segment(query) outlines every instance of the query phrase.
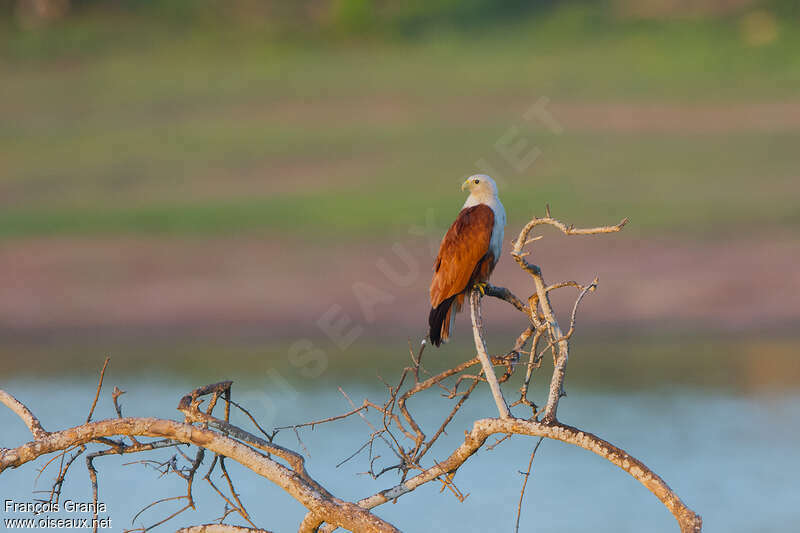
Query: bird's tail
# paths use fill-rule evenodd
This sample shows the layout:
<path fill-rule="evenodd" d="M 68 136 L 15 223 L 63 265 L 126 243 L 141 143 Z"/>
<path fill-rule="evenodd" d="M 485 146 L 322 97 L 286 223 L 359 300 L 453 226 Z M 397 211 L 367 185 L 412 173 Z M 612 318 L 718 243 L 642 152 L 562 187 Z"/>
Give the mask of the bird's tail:
<path fill-rule="evenodd" d="M 429 337 L 433 345 L 437 347 L 442 343 L 448 341 L 450 334 L 450 328 L 456 313 L 460 310 L 463 299 L 463 294 L 458 294 L 450 297 L 441 302 L 437 307 L 431 309 L 429 316 Z"/>

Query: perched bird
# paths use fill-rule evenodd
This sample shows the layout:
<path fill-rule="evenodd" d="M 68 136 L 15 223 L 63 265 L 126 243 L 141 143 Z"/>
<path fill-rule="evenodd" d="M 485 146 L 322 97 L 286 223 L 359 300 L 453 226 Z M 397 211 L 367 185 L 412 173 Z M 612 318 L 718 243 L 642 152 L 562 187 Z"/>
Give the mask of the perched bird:
<path fill-rule="evenodd" d="M 497 187 L 493 179 L 485 175 L 473 175 L 462 184 L 462 191 L 467 189 L 470 193 L 462 209 L 442 240 L 434 265 L 434 273 L 430 288 L 431 310 L 429 316 L 429 338 L 436 347 L 447 341 L 457 312 L 461 309 L 465 297 L 474 286 L 483 290 L 500 256 L 503 240 L 506 217 L 504 208 L 498 197 Z"/>

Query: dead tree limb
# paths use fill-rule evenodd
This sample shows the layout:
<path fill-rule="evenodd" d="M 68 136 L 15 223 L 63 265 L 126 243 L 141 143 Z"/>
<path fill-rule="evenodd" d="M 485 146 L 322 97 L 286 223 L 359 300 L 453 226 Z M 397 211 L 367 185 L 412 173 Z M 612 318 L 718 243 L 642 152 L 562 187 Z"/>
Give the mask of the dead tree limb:
<path fill-rule="evenodd" d="M 549 207 L 545 218 L 535 217 L 524 226 L 513 245 L 511 255 L 520 267 L 532 276 L 535 286 L 537 300 L 547 325 L 550 336 L 557 345 L 555 368 L 551 381 L 543 421 L 548 422 L 555 422 L 557 418 L 557 410 L 559 401 L 564 393 L 564 382 L 569 354 L 569 344 L 564 336 L 556 318 L 549 297 L 549 293 L 540 267 L 529 262 L 524 258 L 530 253 L 523 251 L 525 246 L 537 239 L 529 239 L 530 232 L 539 225 L 550 225 L 557 228 L 567 235 L 589 235 L 618 232 L 627 224 L 628 218 L 623 219 L 618 225 L 581 229 L 577 229 L 573 226 L 569 226 L 549 216 Z M 532 307 L 530 311 L 533 316 L 537 312 Z"/>
<path fill-rule="evenodd" d="M 271 533 L 270 531 L 262 529 L 245 527 L 223 524 L 206 524 L 182 528 L 176 531 L 176 533 Z"/>
<path fill-rule="evenodd" d="M 679 522 L 682 533 L 700 531 L 701 521 L 699 516 L 689 509 L 661 478 L 640 461 L 636 459 L 623 450 L 592 434 L 567 425 L 556 423 L 551 424 L 512 418 L 510 419 L 484 419 L 476 421 L 464 441 L 450 456 L 433 467 L 401 484 L 395 486 L 359 501 L 359 505 L 369 509 L 393 500 L 442 475 L 454 472 L 486 443 L 487 438 L 495 434 L 514 434 L 548 438 L 574 445 L 594 453 L 618 466 L 640 482 L 661 501 Z"/>
<path fill-rule="evenodd" d="M 182 397 L 178 406 L 184 421 L 159 418 L 124 417 L 117 400 L 122 392 L 115 387 L 112 397 L 118 418 L 91 422 L 91 417 L 99 397 L 107 360 L 86 423 L 63 431 L 46 432 L 32 411 L 10 394 L 0 390 L 0 401 L 21 418 L 33 436 L 33 440 L 13 448 L 0 448 L 0 473 L 48 454 L 59 453 L 49 461 L 62 460 L 56 483 L 60 487 L 71 465 L 89 446 L 102 448 L 85 455 L 96 502 L 98 473 L 91 461 L 99 457 L 170 448 L 178 453 L 165 462 L 146 461 L 164 473 L 175 473 L 187 481 L 187 493 L 173 498 L 188 502 L 186 506 L 157 523 L 163 523 L 194 504 L 192 482 L 208 451 L 214 455 L 205 478 L 227 507 L 219 523 L 182 528 L 178 533 L 265 533 L 254 525 L 223 463 L 228 457 L 278 486 L 308 509 L 299 527 L 299 532 L 331 532 L 339 527 L 358 532 L 395 532 L 399 529 L 370 512 L 377 506 L 395 500 L 429 482 L 439 483 L 462 501 L 466 494 L 453 482 L 456 471 L 482 447 L 491 448 L 513 435 L 547 438 L 583 448 L 621 468 L 654 494 L 674 516 L 682 533 L 700 533 L 702 518 L 686 506 L 662 478 L 624 450 L 584 430 L 558 422 L 558 402 L 563 395 L 570 340 L 574 333 L 578 308 L 583 298 L 597 287 L 597 278 L 585 285 L 570 280 L 547 285 L 540 267 L 527 261 L 525 247 L 542 237 L 529 235 L 538 225 L 551 225 L 567 235 L 588 235 L 620 231 L 628 219 L 615 226 L 578 229 L 551 218 L 548 210 L 545 218 L 534 218 L 522 229 L 510 253 L 518 265 L 533 278 L 533 291 L 525 301 L 506 288 L 488 285 L 484 294 L 504 300 L 525 316 L 525 323 L 510 352 L 491 356 L 484 340 L 480 306 L 481 294 L 476 290 L 469 294 L 476 356 L 432 375 L 422 364 L 422 347 L 416 356 L 411 349 L 411 366 L 404 369 L 394 385 L 384 381 L 389 398 L 382 404 L 365 399 L 359 406 L 340 388 L 351 409 L 318 420 L 265 430 L 246 409 L 232 399 L 232 382 L 226 381 L 203 386 Z M 353 503 L 336 498 L 308 473 L 303 454 L 273 442 L 280 431 L 292 430 L 304 450 L 299 431 L 337 422 L 358 414 L 369 426 L 369 438 L 344 463 L 361 454 L 368 454 L 369 474 L 376 479 L 391 471 L 401 478 L 386 489 Z M 480 383 L 488 382 L 500 417 L 474 421 L 463 442 L 443 460 L 431 459 L 429 454 Z M 547 352 L 553 353 L 554 367 L 541 420 L 535 403 L 528 396 L 530 382 Z M 427 429 L 417 418 L 412 404 L 433 391 L 452 403 L 437 425 Z M 559 325 L 549 297 L 551 292 L 567 288 L 578 289 L 566 334 Z M 520 364 L 525 367 L 519 399 L 508 408 L 501 386 L 510 380 Z M 240 409 L 263 437 L 231 423 L 231 407 Z M 211 481 L 210 475 L 219 464 L 228 485 L 230 497 Z M 252 527 L 233 526 L 221 522 L 232 513 L 239 513 Z M 519 405 L 532 409 L 532 417 L 516 417 L 510 409 Z M 179 448 L 184 444 L 197 447 L 193 458 Z M 388 448 L 390 461 L 380 460 L 379 446 Z M 506 372 L 498 378 L 494 366 L 504 366 Z M 497 442 L 486 445 L 488 437 L 498 434 Z M 380 422 L 369 421 L 368 413 L 378 417 Z M 220 403 L 223 414 L 213 414 Z M 157 439 L 145 443 L 136 437 Z"/>
<path fill-rule="evenodd" d="M 29 409 L 10 394 L 0 389 L 0 402 L 7 406 L 13 412 L 24 422 L 35 439 L 40 439 L 44 438 L 49 434 L 44 429 L 38 419 Z"/>
<path fill-rule="evenodd" d="M 480 306 L 481 294 L 478 289 L 473 289 L 470 294 L 470 304 L 474 341 L 478 357 L 483 367 L 485 377 L 489 385 L 493 397 L 497 407 L 500 418 L 505 419 L 510 417 L 509 409 L 502 392 L 488 354 L 483 336 L 483 330 L 481 312 Z"/>
<path fill-rule="evenodd" d="M 166 438 L 187 444 L 191 444 L 230 458 L 279 486 L 309 509 L 316 510 L 329 521 L 347 529 L 369 532 L 399 531 L 388 523 L 369 513 L 363 508 L 334 498 L 317 484 L 309 481 L 299 474 L 269 458 L 243 443 L 209 429 L 165 419 L 129 417 L 88 423 L 65 430 L 51 433 L 46 436 L 13 449 L 4 450 L 0 456 L 0 473 L 9 468 L 15 468 L 43 455 L 63 450 L 76 445 L 85 444 L 100 437 L 127 435 L 146 437 Z"/>

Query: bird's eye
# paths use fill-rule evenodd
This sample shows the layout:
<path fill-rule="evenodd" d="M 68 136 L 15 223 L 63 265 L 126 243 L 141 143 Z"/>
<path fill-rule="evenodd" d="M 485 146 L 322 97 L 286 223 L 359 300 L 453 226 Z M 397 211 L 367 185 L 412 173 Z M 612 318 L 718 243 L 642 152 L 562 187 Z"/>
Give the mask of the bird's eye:
<path fill-rule="evenodd" d="M 480 182 L 480 180 L 476 179 L 474 181 L 475 184 L 479 184 Z"/>

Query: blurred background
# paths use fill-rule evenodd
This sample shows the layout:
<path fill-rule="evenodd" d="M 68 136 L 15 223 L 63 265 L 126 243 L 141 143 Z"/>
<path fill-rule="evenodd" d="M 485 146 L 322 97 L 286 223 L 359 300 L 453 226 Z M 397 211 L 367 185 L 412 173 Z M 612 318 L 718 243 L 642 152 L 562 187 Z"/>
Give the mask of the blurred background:
<path fill-rule="evenodd" d="M 264 0 L 0 0 L 0 383 L 25 400 L 45 392 L 58 399 L 46 428 L 90 401 L 103 358 L 111 355 L 110 381 L 140 395 L 127 414 L 165 414 L 187 387 L 230 378 L 252 398 L 263 420 L 288 423 L 323 417 L 348 408 L 336 385 L 381 397 L 378 374 L 393 381 L 425 332 L 431 266 L 439 240 L 465 200 L 459 183 L 478 171 L 495 176 L 509 217 L 504 251 L 526 221 L 549 204 L 554 217 L 578 225 L 604 225 L 632 219 L 620 235 L 566 238 L 549 231 L 531 250 L 548 281 L 601 279 L 580 310 L 561 416 L 621 445 L 653 466 L 706 519 L 707 531 L 783 531 L 798 520 L 797 491 L 787 473 L 800 469 L 800 454 L 763 435 L 776 426 L 795 439 L 800 425 L 800 334 L 800 175 L 800 6 L 794 1 L 720 0 L 496 1 Z M 608 522 L 609 531 L 672 531 L 671 517 L 641 487 L 575 451 L 548 442 L 541 449 L 541 488 L 527 526 L 582 531 Z M 418 499 L 419 518 L 386 510 L 421 530 L 443 517 L 442 508 L 464 520 L 451 530 L 488 530 L 486 505 L 516 504 L 527 443 L 476 479 L 498 476 L 489 498 L 466 473 L 461 480 L 484 504 Z M 506 352 L 525 325 L 506 303 L 486 300 L 484 312 L 490 350 Z M 468 316 L 460 316 L 454 342 L 425 354 L 432 371 L 472 356 Z M 571 491 L 579 480 L 587 493 L 571 502 L 587 509 L 580 517 L 559 512 L 544 487 L 556 479 Z M 505 254 L 492 279 L 526 298 L 533 286 Z M 332 469 L 346 497 L 364 497 L 363 479 Z M 0 488 L 30 494 L 30 471 L 0 476 Z M 738 500 L 757 501 L 760 513 L 741 517 L 731 506 Z M 312 450 L 312 473 L 342 459 Z M 280 507 L 264 519 L 296 527 L 295 517 Z M 282 412 L 286 389 L 307 399 Z M 573 294 L 555 299 L 565 321 Z M 1 412 L 21 441 L 25 429 Z M 783 465 L 763 462 L 780 455 Z"/>

